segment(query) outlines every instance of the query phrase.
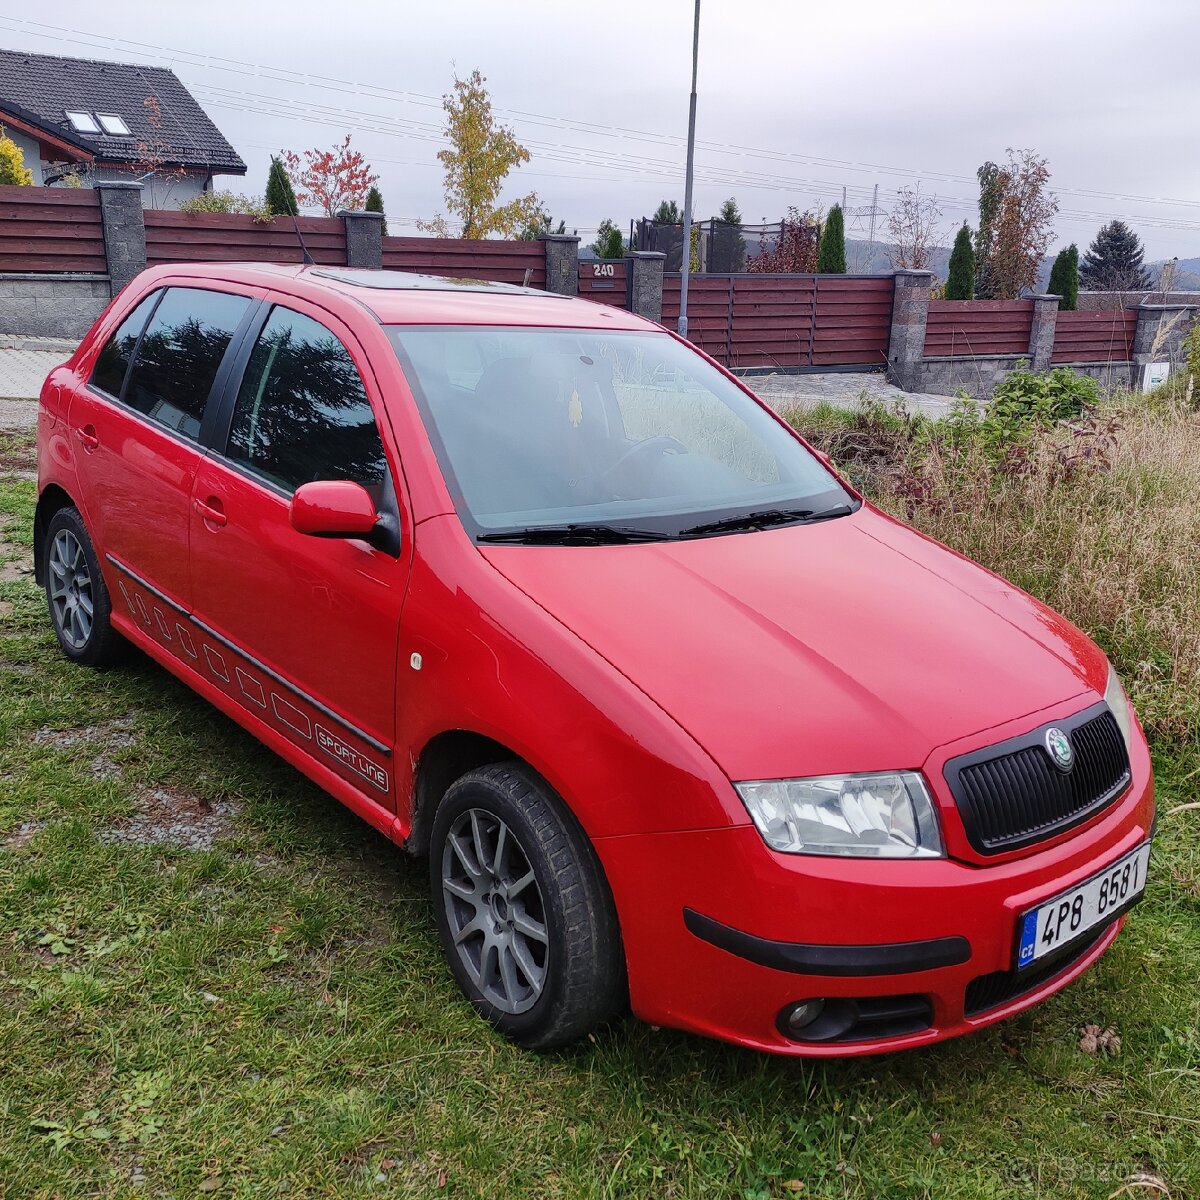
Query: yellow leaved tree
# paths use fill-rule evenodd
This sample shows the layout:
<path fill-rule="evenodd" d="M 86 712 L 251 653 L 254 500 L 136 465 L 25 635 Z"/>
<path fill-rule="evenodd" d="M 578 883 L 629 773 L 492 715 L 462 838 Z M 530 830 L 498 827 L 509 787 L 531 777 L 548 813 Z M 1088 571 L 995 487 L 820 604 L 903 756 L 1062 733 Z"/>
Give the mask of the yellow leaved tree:
<path fill-rule="evenodd" d="M 33 186 L 33 172 L 25 166 L 22 151 L 12 138 L 8 136 L 4 129 L 0 125 L 0 185 Z"/>
<path fill-rule="evenodd" d="M 534 193 L 500 205 L 500 193 L 510 170 L 530 160 L 530 152 L 518 143 L 512 131 L 495 121 L 484 78 L 477 68 L 466 79 L 455 77 L 452 93 L 445 96 L 442 104 L 447 116 L 445 133 L 452 145 L 436 155 L 444 167 L 444 194 L 450 220 L 440 215 L 419 227 L 442 236 L 458 236 L 469 239 L 482 239 L 490 236 L 515 237 L 540 213 L 540 202 Z"/>

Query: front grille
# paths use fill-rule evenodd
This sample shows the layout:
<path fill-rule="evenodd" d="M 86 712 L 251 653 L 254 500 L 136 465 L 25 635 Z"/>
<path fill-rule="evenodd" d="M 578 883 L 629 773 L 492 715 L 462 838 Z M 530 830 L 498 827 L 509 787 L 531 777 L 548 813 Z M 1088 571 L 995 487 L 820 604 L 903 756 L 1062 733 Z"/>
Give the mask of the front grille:
<path fill-rule="evenodd" d="M 1111 922 L 1097 931 L 1092 932 L 1064 955 L 1049 962 L 1021 970 L 1000 971 L 977 977 L 968 984 L 965 995 L 964 1011 L 967 1016 L 973 1016 L 997 1007 L 1036 990 L 1055 977 L 1065 972 L 1087 955 L 1112 927 Z"/>
<path fill-rule="evenodd" d="M 1029 734 L 952 760 L 946 766 L 945 776 L 958 805 L 969 842 L 979 853 L 992 854 L 1027 846 L 1081 822 L 1107 806 L 1123 792 L 1130 782 L 1130 765 L 1124 740 L 1112 712 L 1102 703 L 1071 718 L 1043 726 Z M 1045 745 L 1046 732 L 1055 727 L 1068 735 L 1075 755 L 1072 767 L 1067 773 L 1056 768 Z"/>

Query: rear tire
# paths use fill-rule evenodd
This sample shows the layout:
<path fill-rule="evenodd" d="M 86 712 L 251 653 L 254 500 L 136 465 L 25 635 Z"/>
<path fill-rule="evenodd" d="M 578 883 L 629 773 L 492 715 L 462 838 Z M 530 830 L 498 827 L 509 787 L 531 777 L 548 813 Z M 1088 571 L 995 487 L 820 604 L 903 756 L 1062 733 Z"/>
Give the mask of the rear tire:
<path fill-rule="evenodd" d="M 66 656 L 80 665 L 101 668 L 119 660 L 128 649 L 128 644 L 111 624 L 111 603 L 93 544 L 80 514 L 75 508 L 67 507 L 57 511 L 50 520 L 42 548 L 42 564 L 49 615 L 60 646 Z"/>
<path fill-rule="evenodd" d="M 527 1049 L 547 1050 L 579 1039 L 621 1010 L 626 992 L 623 950 L 613 901 L 591 843 L 562 803 L 534 773 L 519 763 L 501 763 L 474 770 L 453 783 L 436 811 L 431 832 L 430 865 L 432 899 L 444 953 L 457 982 L 480 1014 L 509 1039 Z"/>

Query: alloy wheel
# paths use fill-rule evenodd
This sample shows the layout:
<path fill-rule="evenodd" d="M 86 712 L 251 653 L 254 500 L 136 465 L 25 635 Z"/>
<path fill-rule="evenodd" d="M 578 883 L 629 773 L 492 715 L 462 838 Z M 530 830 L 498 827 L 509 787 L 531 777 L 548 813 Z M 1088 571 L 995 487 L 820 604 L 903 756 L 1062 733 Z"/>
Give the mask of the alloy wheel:
<path fill-rule="evenodd" d="M 443 900 L 453 948 L 484 1001 L 509 1015 L 526 1012 L 536 1004 L 546 986 L 549 945 L 546 916 L 541 889 L 521 844 L 507 823 L 485 810 L 472 808 L 463 812 L 452 824 L 443 847 L 441 874 Z"/>
<path fill-rule="evenodd" d="M 86 647 L 92 634 L 94 614 L 93 582 L 84 549 L 77 537 L 68 529 L 60 529 L 53 538 L 48 563 L 48 578 L 50 602 L 55 622 L 63 639 L 73 650 L 80 651 Z"/>

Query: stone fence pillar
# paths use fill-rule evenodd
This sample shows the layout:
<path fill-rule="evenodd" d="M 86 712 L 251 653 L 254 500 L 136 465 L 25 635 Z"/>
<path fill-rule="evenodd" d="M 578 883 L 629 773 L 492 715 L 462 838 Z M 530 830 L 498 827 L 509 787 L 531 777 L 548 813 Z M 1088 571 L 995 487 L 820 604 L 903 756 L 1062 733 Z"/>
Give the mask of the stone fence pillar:
<path fill-rule="evenodd" d="M 626 274 L 627 306 L 630 311 L 658 323 L 662 323 L 662 305 L 665 253 L 653 251 L 632 251 L 625 254 Z"/>
<path fill-rule="evenodd" d="M 351 268 L 382 269 L 382 232 L 385 214 L 363 210 L 341 210 L 336 214 L 343 220 L 346 252 L 346 265 Z"/>
<path fill-rule="evenodd" d="M 574 297 L 578 295 L 579 256 L 578 251 L 580 238 L 574 235 L 556 234 L 540 234 L 537 239 L 543 243 L 545 254 L 545 287 L 548 292 Z"/>
<path fill-rule="evenodd" d="M 97 182 L 95 187 L 99 200 L 103 236 L 111 296 L 115 297 L 147 264 L 144 214 L 142 204 L 142 183 L 130 181 Z"/>
<path fill-rule="evenodd" d="M 1036 372 L 1043 372 L 1050 369 L 1057 319 L 1061 297 L 1053 294 L 1036 294 L 1031 297 L 1033 304 L 1033 310 L 1029 346 L 1030 369 Z"/>
<path fill-rule="evenodd" d="M 1167 363 L 1175 371 L 1186 359 L 1183 341 L 1200 316 L 1200 306 L 1184 304 L 1153 304 L 1143 303 L 1137 307 L 1138 318 L 1133 346 L 1133 387 L 1141 388 L 1145 366 L 1152 363 Z"/>
<path fill-rule="evenodd" d="M 934 277 L 931 271 L 897 270 L 894 275 L 894 297 L 888 355 L 888 379 L 906 391 L 918 390 L 920 364 L 923 356 L 931 288 Z"/>

